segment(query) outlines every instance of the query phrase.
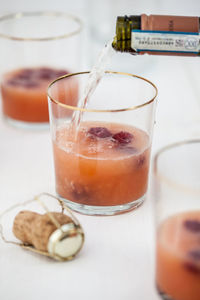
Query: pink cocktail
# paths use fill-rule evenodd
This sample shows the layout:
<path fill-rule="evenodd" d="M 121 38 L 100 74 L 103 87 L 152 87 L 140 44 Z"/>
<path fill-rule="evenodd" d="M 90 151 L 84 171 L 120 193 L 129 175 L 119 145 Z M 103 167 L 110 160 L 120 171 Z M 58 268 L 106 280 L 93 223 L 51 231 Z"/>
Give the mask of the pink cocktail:
<path fill-rule="evenodd" d="M 11 14 L 0 16 L 0 44 L 1 54 L 0 63 L 1 67 L 0 72 L 1 101 L 4 119 L 10 124 L 17 127 L 29 129 L 43 129 L 49 126 L 49 119 L 47 95 L 47 89 L 49 84 L 54 80 L 77 69 L 81 63 L 80 45 L 82 28 L 82 21 L 77 17 L 65 12 L 32 11 L 30 12 L 18 12 Z M 70 91 L 70 99 L 66 100 L 72 105 L 76 105 L 78 89 L 76 82 L 71 83 L 69 79 Z"/>
<path fill-rule="evenodd" d="M 50 67 L 39 67 L 37 68 L 26 68 L 15 70 L 11 72 L 4 74 L 1 85 L 3 112 L 6 117 L 16 120 L 26 122 L 41 123 L 48 122 L 49 118 L 48 109 L 48 105 L 46 93 L 47 88 L 51 81 L 55 80 L 56 78 L 64 75 L 68 73 L 67 70 L 48 68 Z M 74 90 L 68 101 L 72 105 L 76 105 L 77 100 L 78 96 L 78 87 L 74 82 Z"/>
<path fill-rule="evenodd" d="M 158 231 L 156 262 L 157 260 L 156 279 L 157 287 L 162 294 L 166 294 L 175 300 L 200 300 L 200 211 L 190 211 L 192 212 L 181 213 L 171 217 L 161 224 Z"/>
<path fill-rule="evenodd" d="M 53 147 L 54 151 L 55 172 L 56 180 L 56 190 L 59 195 L 64 198 L 77 203 L 96 206 L 115 206 L 130 203 L 139 199 L 145 195 L 147 189 L 150 149 L 149 138 L 145 132 L 137 128 L 115 123 L 89 122 L 82 122 L 78 134 L 77 139 L 74 138 L 74 132 L 68 127 L 57 129 L 56 136 Z"/>
<path fill-rule="evenodd" d="M 167 146 L 159 150 L 154 159 L 154 195 L 156 198 L 156 243 L 156 278 L 155 278 L 157 289 L 161 299 L 180 300 L 200 300 L 200 201 L 200 186 L 199 182 L 200 176 L 200 140 L 195 139 L 175 143 Z"/>
<path fill-rule="evenodd" d="M 48 90 L 52 138 L 53 145 L 56 187 L 57 194 L 73 209 L 79 212 L 91 215 L 113 215 L 134 209 L 143 203 L 147 191 L 150 156 L 154 111 L 154 101 L 157 91 L 154 85 L 142 78 L 130 74 L 111 72 L 106 72 L 99 83 L 90 95 L 86 108 L 81 108 L 69 104 L 62 99 L 68 99 L 69 91 L 67 94 L 65 88 L 68 84 L 69 79 L 77 80 L 81 96 L 88 83 L 88 72 L 82 72 L 63 77 L 52 83 Z M 142 92 L 150 97 L 149 101 L 142 103 Z M 87 97 L 82 97 L 85 102 Z M 124 85 L 126 94 L 124 97 Z"/>

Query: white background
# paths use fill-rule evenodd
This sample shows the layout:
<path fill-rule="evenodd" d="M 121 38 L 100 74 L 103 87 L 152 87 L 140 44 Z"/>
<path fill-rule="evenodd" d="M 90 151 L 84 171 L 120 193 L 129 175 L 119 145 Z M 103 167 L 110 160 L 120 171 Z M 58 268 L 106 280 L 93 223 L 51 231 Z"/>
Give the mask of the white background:
<path fill-rule="evenodd" d="M 144 205 L 137 210 L 123 215 L 112 217 L 90 217 L 76 214 L 83 226 L 86 234 L 86 239 L 84 247 L 76 259 L 70 262 L 58 263 L 4 243 L 0 239 L 0 300 L 29 299 L 46 299 L 51 300 L 55 298 L 77 300 L 81 299 L 94 300 L 106 299 L 121 300 L 158 300 L 154 286 L 154 249 L 153 220 L 154 200 L 149 192 L 148 198 Z M 159 93 L 153 144 L 153 155 L 162 146 L 175 141 L 191 138 L 200 138 L 200 81 L 199 76 L 200 58 L 156 57 L 123 57 L 119 56 L 117 64 L 113 63 L 112 68 L 123 70 L 127 69 L 127 60 L 130 70 L 151 80 L 158 86 Z M 49 131 L 31 132 L 16 129 L 6 124 L 1 117 L 0 122 L 0 212 L 19 201 L 24 201 L 43 191 L 55 193 L 52 153 Z M 89 68 L 95 59 L 97 53 L 109 37 L 110 32 L 114 32 L 113 21 L 117 14 L 136 14 L 147 13 L 189 15 L 195 15 L 200 16 L 200 0 L 180 1 L 142 1 L 114 0 L 90 1 L 78 0 L 70 1 L 26 0 L 6 1 L 0 0 L 0 13 L 6 13 L 31 10 L 50 10 L 65 11 L 77 14 L 85 21 L 85 31 L 82 48 L 83 62 L 80 68 Z M 95 38 L 102 34 L 99 30 L 105 34 L 105 40 Z M 0 66 L 2 60 L 7 58 L 0 57 Z"/>

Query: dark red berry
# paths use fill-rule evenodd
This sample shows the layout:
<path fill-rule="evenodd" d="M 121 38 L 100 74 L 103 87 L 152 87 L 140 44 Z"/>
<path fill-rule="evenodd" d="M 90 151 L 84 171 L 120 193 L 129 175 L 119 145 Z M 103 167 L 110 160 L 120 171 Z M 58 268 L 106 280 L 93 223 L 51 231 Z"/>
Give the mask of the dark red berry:
<path fill-rule="evenodd" d="M 14 86 L 22 86 L 26 88 L 32 88 L 37 87 L 40 85 L 40 81 L 42 80 L 46 80 L 50 81 L 64 75 L 68 73 L 67 71 L 62 69 L 58 70 L 46 67 L 42 67 L 40 68 L 36 68 L 30 69 L 32 68 L 26 68 L 21 70 L 12 77 L 12 78 L 7 80 L 7 83 Z"/>
<path fill-rule="evenodd" d="M 144 155 L 140 155 L 137 159 L 137 167 L 140 167 L 144 165 L 146 159 Z"/>
<path fill-rule="evenodd" d="M 200 249 L 195 250 L 189 251 L 188 256 L 195 260 L 200 260 Z"/>
<path fill-rule="evenodd" d="M 200 268 L 196 265 L 192 263 L 188 262 L 185 262 L 184 265 L 183 265 L 186 270 L 194 274 L 200 275 Z"/>
<path fill-rule="evenodd" d="M 34 88 L 39 86 L 39 82 L 29 79 L 11 79 L 7 81 L 8 84 L 13 86 L 27 88 Z"/>
<path fill-rule="evenodd" d="M 121 144 L 129 144 L 132 140 L 133 139 L 133 135 L 131 133 L 124 131 L 120 131 L 122 132 L 119 132 L 113 135 L 112 138 L 116 141 Z"/>
<path fill-rule="evenodd" d="M 66 75 L 67 74 L 69 73 L 65 70 L 57 70 L 59 71 L 55 71 L 55 78 Z"/>
<path fill-rule="evenodd" d="M 67 74 L 68 73 L 67 71 L 62 69 L 60 70 L 55 70 L 50 68 L 44 67 L 43 68 L 39 68 L 37 71 L 37 76 L 41 79 L 56 79 L 56 78 Z"/>
<path fill-rule="evenodd" d="M 186 229 L 195 233 L 199 233 L 198 232 L 200 233 L 200 221 L 194 220 L 185 220 L 183 224 Z"/>
<path fill-rule="evenodd" d="M 16 79 L 9 79 L 7 82 L 7 84 L 14 86 L 19 86 L 20 85 L 20 81 Z"/>
<path fill-rule="evenodd" d="M 85 187 L 82 185 L 78 183 L 74 183 L 74 181 L 71 185 L 71 189 L 72 187 L 71 192 L 72 196 L 75 200 L 79 200 L 83 201 L 87 199 L 88 199 L 88 194 Z"/>
<path fill-rule="evenodd" d="M 104 138 L 112 136 L 111 132 L 106 128 L 104 127 L 93 127 L 89 129 L 88 133 L 92 135 L 100 138 Z"/>
<path fill-rule="evenodd" d="M 28 80 L 30 81 L 26 80 L 28 81 L 24 81 L 23 83 L 20 84 L 24 87 L 27 88 L 35 88 L 39 86 L 39 82 Z"/>
<path fill-rule="evenodd" d="M 36 75 L 37 73 L 38 78 L 43 79 L 51 79 L 55 77 L 55 71 L 53 69 L 44 67 L 39 69 L 38 68 Z"/>
<path fill-rule="evenodd" d="M 26 68 L 28 69 L 24 69 L 19 72 L 21 73 L 16 74 L 15 78 L 18 79 L 26 79 L 32 77 L 33 73 L 34 75 L 34 70 L 32 69 Z"/>

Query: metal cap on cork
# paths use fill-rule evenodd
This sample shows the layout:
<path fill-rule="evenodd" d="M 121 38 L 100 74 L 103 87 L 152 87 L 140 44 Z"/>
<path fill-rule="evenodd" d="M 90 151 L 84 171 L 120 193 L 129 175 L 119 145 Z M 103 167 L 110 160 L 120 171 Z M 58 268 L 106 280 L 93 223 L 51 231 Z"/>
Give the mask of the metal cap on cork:
<path fill-rule="evenodd" d="M 54 257 L 55 259 L 60 260 L 69 260 L 73 258 L 81 249 L 83 245 L 84 239 L 84 234 L 82 228 L 78 225 L 74 224 L 76 223 L 71 222 L 63 225 L 52 233 L 49 239 L 47 248 L 50 255 Z"/>

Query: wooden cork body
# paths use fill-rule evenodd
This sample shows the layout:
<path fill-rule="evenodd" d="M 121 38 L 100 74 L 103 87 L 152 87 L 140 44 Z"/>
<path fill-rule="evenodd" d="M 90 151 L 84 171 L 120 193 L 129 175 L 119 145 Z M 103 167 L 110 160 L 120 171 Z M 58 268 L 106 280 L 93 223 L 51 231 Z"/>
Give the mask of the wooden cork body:
<path fill-rule="evenodd" d="M 50 218 L 47 213 L 42 215 L 41 214 L 29 211 L 22 211 L 17 214 L 14 220 L 13 227 L 13 232 L 16 237 L 24 243 L 34 246 L 37 249 L 41 251 L 48 251 L 47 246 L 48 248 L 48 242 L 51 235 L 57 228 Z M 55 219 L 61 226 L 69 223 L 73 223 L 72 219 L 68 216 L 64 214 L 55 212 L 51 212 L 51 214 Z"/>

